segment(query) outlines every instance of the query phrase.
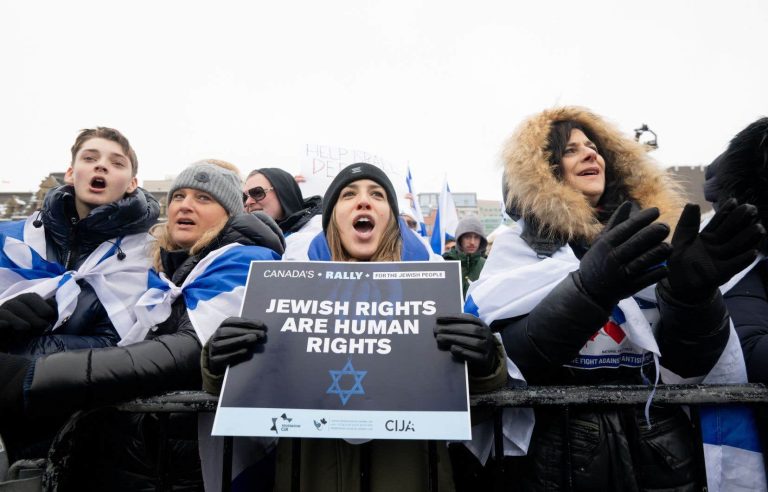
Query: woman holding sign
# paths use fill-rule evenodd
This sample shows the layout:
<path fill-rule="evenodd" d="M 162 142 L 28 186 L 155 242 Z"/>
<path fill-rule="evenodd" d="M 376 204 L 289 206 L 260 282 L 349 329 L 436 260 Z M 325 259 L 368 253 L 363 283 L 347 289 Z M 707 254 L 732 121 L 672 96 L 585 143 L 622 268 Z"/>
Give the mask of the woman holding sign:
<path fill-rule="evenodd" d="M 507 354 L 519 371 L 519 379 L 535 385 L 657 384 L 683 382 L 734 382 L 743 374 L 743 361 L 718 287 L 752 261 L 764 228 L 757 224 L 754 206 L 726 203 L 699 234 L 699 207 L 685 204 L 675 184 L 649 158 L 644 147 L 625 136 L 600 117 L 582 108 L 566 107 L 542 112 L 523 122 L 504 149 L 504 184 L 508 214 L 519 219 L 519 226 L 499 235 L 480 279 L 469 288 L 467 306 L 501 334 Z M 582 407 L 566 409 L 536 408 L 534 430 L 518 421 L 506 422 L 505 436 L 518 445 L 517 453 L 527 456 L 510 460 L 511 479 L 524 490 L 693 490 L 699 483 L 695 428 L 681 408 L 656 406 L 650 399 L 646 408 Z M 663 241 L 673 229 L 671 244 Z"/>
<path fill-rule="evenodd" d="M 157 238 L 151 249 L 155 270 L 150 273 L 147 291 L 139 300 L 136 307 L 138 321 L 117 347 L 71 351 L 43 356 L 29 363 L 25 376 L 12 386 L 13 378 L 0 385 L 0 409 L 6 423 L 22 413 L 50 419 L 68 415 L 75 410 L 176 390 L 194 390 L 200 387 L 200 353 L 202 345 L 226 315 L 239 312 L 249 263 L 253 260 L 279 259 L 285 244 L 274 223 L 268 225 L 256 215 L 243 213 L 241 183 L 235 167 L 222 161 L 201 161 L 189 166 L 176 177 L 168 194 L 168 221 L 154 231 Z M 156 478 L 156 443 L 147 442 L 147 436 L 157 437 L 157 420 L 153 414 L 117 414 L 105 410 L 85 421 L 99 424 L 98 432 L 86 423 L 82 426 L 86 431 L 67 466 L 72 475 L 59 477 L 60 486 L 68 480 L 79 490 L 143 490 L 154 488 L 156 480 L 167 480 L 178 486 L 201 487 L 196 437 L 196 418 L 171 419 L 169 434 L 172 450 L 168 467 L 172 476 Z M 0 368 L 7 365 L 6 359 L 0 358 Z"/>
<path fill-rule="evenodd" d="M 399 218 L 395 189 L 383 171 L 371 164 L 359 163 L 344 168 L 332 182 L 326 193 L 322 220 L 324 232 L 312 241 L 308 253 L 309 259 L 320 261 L 429 261 L 436 258 Z M 360 490 L 361 449 L 370 452 L 370 491 L 421 491 L 427 489 L 428 464 L 426 441 L 375 440 L 366 446 L 353 445 L 341 439 L 303 439 L 302 444 L 301 479 L 302 490 Z M 458 359 L 468 361 L 471 389 L 476 392 L 498 387 L 506 383 L 506 368 L 495 338 L 481 321 L 468 314 L 438 318 L 435 331 L 439 348 L 451 351 Z M 266 328 L 262 322 L 233 318 L 218 329 L 204 349 L 203 358 L 204 388 L 214 393 L 219 393 L 225 368 L 251 357 L 257 344 L 266 342 Z M 440 490 L 453 490 L 450 465 L 445 446 L 438 444 L 438 482 Z M 290 471 L 290 447 L 286 450 L 282 444 L 278 446 L 277 487 L 280 491 L 287 485 Z"/>

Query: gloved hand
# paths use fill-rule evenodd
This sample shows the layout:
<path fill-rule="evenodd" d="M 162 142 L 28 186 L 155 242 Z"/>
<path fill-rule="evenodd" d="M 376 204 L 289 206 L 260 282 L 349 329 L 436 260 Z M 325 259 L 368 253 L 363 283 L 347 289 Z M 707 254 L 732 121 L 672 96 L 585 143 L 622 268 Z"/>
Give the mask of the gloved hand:
<path fill-rule="evenodd" d="M 0 306 L 0 342 L 15 338 L 29 338 L 40 335 L 44 330 L 56 322 L 58 314 L 55 298 L 44 300 L 40 295 L 33 293 L 25 293 L 19 295 Z"/>
<path fill-rule="evenodd" d="M 699 233 L 700 221 L 699 205 L 686 204 L 672 238 L 672 254 L 668 262 L 669 274 L 667 281 L 673 297 L 684 302 L 694 304 L 710 298 L 718 288 L 736 274 L 748 266 L 756 258 L 758 245 L 766 231 L 758 222 L 756 206 L 748 204 L 737 205 L 736 199 L 728 199 L 703 230 Z"/>
<path fill-rule="evenodd" d="M 667 269 L 662 264 L 670 255 L 671 247 L 663 241 L 669 233 L 669 227 L 662 223 L 653 223 L 659 216 L 658 208 L 647 208 L 630 217 L 631 203 L 626 202 L 618 207 L 595 242 L 583 257 L 576 275 L 586 293 L 599 305 L 609 310 L 621 300 L 664 278 L 667 274 Z"/>
<path fill-rule="evenodd" d="M 208 357 L 207 366 L 210 373 L 216 376 L 223 375 L 227 366 L 243 362 L 251 356 L 256 345 L 266 342 L 267 327 L 263 322 L 239 317 L 229 317 L 221 323 L 208 342 Z"/>
<path fill-rule="evenodd" d="M 498 358 L 493 334 L 488 326 L 480 319 L 469 314 L 459 313 L 454 315 L 438 317 L 434 332 L 439 350 L 450 350 L 454 357 L 467 362 L 469 372 L 472 376 L 481 377 L 492 374 L 498 363 Z"/>

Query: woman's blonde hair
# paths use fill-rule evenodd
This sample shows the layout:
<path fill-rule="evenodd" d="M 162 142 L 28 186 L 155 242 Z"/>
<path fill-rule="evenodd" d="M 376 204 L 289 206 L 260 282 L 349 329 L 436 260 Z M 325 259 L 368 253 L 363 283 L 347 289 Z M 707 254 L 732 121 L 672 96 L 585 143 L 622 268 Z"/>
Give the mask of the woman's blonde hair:
<path fill-rule="evenodd" d="M 390 215 L 388 224 L 381 237 L 378 247 L 372 256 L 368 261 L 401 261 L 401 255 L 402 243 L 398 221 L 390 206 Z M 335 207 L 333 208 L 331 220 L 328 225 L 326 233 L 326 237 L 331 255 L 332 261 L 360 261 L 351 256 L 342 245 L 341 238 L 336 220 Z"/>
<path fill-rule="evenodd" d="M 153 226 L 150 232 L 155 238 L 150 251 L 150 256 L 152 259 L 154 268 L 158 272 L 162 272 L 163 268 L 161 258 L 161 250 L 172 251 L 185 249 L 173 241 L 168 231 L 167 222 Z M 229 215 L 227 215 L 217 224 L 203 233 L 203 235 L 187 250 L 190 256 L 197 254 L 209 245 L 212 241 L 216 239 L 229 220 Z M 215 159 L 206 159 L 206 162 L 231 171 L 240 177 L 240 171 L 235 165 L 226 161 Z"/>

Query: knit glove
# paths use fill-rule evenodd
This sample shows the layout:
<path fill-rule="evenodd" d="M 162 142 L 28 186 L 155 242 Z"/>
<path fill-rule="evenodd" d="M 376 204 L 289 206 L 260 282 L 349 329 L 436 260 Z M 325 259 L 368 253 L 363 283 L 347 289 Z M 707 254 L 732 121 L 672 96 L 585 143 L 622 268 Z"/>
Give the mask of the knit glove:
<path fill-rule="evenodd" d="M 9 300 L 0 307 L 0 342 L 29 338 L 40 335 L 57 320 L 58 314 L 55 297 L 46 301 L 39 295 L 35 293 L 23 293 Z"/>
<path fill-rule="evenodd" d="M 699 205 L 686 204 L 672 238 L 673 251 L 668 263 L 669 268 L 668 287 L 674 298 L 686 303 L 695 304 L 710 298 L 720 286 L 746 267 L 756 258 L 758 245 L 766 231 L 758 222 L 756 206 L 748 204 L 737 205 L 736 199 L 728 199 L 703 230 L 699 233 L 700 221 Z"/>
<path fill-rule="evenodd" d="M 664 278 L 667 274 L 667 268 L 661 264 L 670 256 L 671 247 L 663 241 L 669 233 L 669 227 L 662 223 L 653 223 L 659 216 L 658 208 L 647 208 L 630 217 L 631 202 L 624 202 L 614 213 L 597 239 L 581 260 L 579 269 L 574 276 L 582 289 L 599 305 L 608 311 L 621 300 Z"/>
<path fill-rule="evenodd" d="M 214 377 L 223 375 L 227 366 L 236 364 L 249 359 L 258 344 L 262 344 L 266 342 L 267 327 L 263 322 L 239 317 L 230 317 L 224 320 L 207 343 L 207 369 Z"/>
<path fill-rule="evenodd" d="M 494 337 L 489 327 L 480 319 L 469 314 L 461 313 L 447 316 L 441 316 L 437 318 L 434 333 L 440 350 L 450 350 L 453 356 L 460 360 L 467 362 L 469 372 L 472 376 L 481 377 L 490 375 L 499 363 Z"/>

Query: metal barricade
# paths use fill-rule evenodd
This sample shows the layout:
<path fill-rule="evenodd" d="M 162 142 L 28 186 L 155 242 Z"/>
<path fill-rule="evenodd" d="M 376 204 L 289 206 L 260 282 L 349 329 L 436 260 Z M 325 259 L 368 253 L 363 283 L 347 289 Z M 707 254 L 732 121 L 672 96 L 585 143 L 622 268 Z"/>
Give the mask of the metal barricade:
<path fill-rule="evenodd" d="M 628 406 L 645 405 L 653 389 L 648 386 L 617 385 L 613 386 L 567 386 L 525 387 L 499 390 L 494 392 L 470 395 L 471 406 L 477 408 L 492 408 L 498 417 L 503 407 L 530 407 L 545 406 L 574 407 L 587 405 Z M 744 404 L 757 408 L 757 414 L 768 415 L 768 388 L 761 384 L 743 384 L 739 385 L 658 385 L 653 398 L 654 405 L 689 405 L 694 409 L 700 405 Z M 203 392 L 174 392 L 149 398 L 142 398 L 118 404 L 114 407 L 121 412 L 168 414 L 178 412 L 215 412 L 218 398 Z M 49 461 L 44 478 L 47 490 L 56 490 L 56 477 L 66 465 L 66 450 L 52 448 L 49 454 Z M 229 491 L 231 483 L 232 455 L 232 437 L 226 437 L 224 446 L 222 491 Z M 166 481 L 167 450 L 164 439 L 160 439 L 158 453 L 158 491 L 169 490 Z M 429 490 L 437 492 L 437 475 L 436 442 L 430 442 L 428 447 L 429 453 Z M 299 491 L 300 439 L 293 439 L 293 450 L 291 490 Z M 370 464 L 367 451 L 363 450 L 361 462 L 361 491 L 370 490 Z M 496 417 L 494 429 L 496 446 L 493 453 L 497 458 L 503 455 L 501 447 L 501 419 Z M 69 425 L 84 425 L 81 421 L 87 418 L 89 411 L 75 413 Z M 761 429 L 761 441 L 768 444 L 768 429 Z M 495 459 L 500 464 L 503 460 Z"/>

